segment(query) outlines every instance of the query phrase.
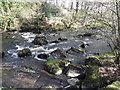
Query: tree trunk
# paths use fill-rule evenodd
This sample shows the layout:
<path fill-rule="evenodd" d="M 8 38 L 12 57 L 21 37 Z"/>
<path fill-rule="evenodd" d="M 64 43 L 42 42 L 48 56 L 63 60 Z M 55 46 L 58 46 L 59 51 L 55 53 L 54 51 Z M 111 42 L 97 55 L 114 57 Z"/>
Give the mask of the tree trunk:
<path fill-rule="evenodd" d="M 117 47 L 117 53 L 115 63 L 118 64 L 120 63 L 120 12 L 119 14 L 120 10 L 120 1 L 118 1 L 116 0 L 116 5 L 117 19 L 117 25 L 118 37 L 116 41 Z"/>

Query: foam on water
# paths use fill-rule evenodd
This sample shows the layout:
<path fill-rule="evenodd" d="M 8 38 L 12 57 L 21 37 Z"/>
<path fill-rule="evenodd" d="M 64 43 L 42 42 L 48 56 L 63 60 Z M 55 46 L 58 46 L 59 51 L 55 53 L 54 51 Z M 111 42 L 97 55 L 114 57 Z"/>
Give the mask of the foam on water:
<path fill-rule="evenodd" d="M 31 51 L 34 58 L 41 61 L 47 61 L 45 59 L 41 59 L 37 57 L 39 53 L 40 54 L 44 54 L 42 53 L 48 54 L 57 49 L 57 46 L 56 48 L 52 48 L 50 49 L 46 48 L 43 46 L 36 46 L 32 47 L 26 46 L 21 46 L 16 44 L 16 47 L 15 45 L 16 49 L 8 50 L 8 53 L 11 54 L 12 59 L 13 58 L 19 58 L 17 54 L 19 50 L 21 50 L 25 48 L 29 48 Z"/>
<path fill-rule="evenodd" d="M 19 58 L 18 57 L 17 53 L 13 53 L 11 57 L 15 58 Z"/>
<path fill-rule="evenodd" d="M 47 46 L 50 46 L 57 45 L 55 44 L 57 43 L 52 43 Z"/>
<path fill-rule="evenodd" d="M 37 57 L 37 54 L 34 58 L 40 61 L 45 61 L 43 62 L 47 61 L 45 59 L 41 59 Z"/>
<path fill-rule="evenodd" d="M 27 33 L 21 33 L 21 36 L 26 40 L 29 42 L 32 42 L 34 39 L 36 35 L 30 32 L 25 32 Z"/>

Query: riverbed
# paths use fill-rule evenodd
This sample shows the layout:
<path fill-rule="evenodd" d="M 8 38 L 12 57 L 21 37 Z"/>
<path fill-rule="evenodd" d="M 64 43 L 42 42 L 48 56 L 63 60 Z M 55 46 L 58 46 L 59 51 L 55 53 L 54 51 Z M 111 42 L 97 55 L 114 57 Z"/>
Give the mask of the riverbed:
<path fill-rule="evenodd" d="M 106 30 L 103 28 L 104 29 L 87 30 L 89 29 L 71 30 L 52 30 L 44 32 L 42 32 L 39 34 L 34 33 L 30 32 L 17 32 L 19 31 L 13 32 L 3 32 L 2 35 L 2 46 L 3 50 L 5 53 L 5 58 L 4 56 L 2 60 L 3 68 L 3 73 L 2 77 L 3 85 L 4 87 L 19 88 L 40 88 L 47 85 L 53 85 L 56 87 L 61 88 L 65 87 L 69 85 L 67 81 L 68 77 L 65 75 L 64 74 L 60 75 L 55 75 L 51 74 L 44 70 L 43 63 L 46 62 L 46 59 L 41 59 L 37 57 L 40 54 L 50 54 L 50 53 L 58 48 L 62 49 L 63 53 L 67 54 L 65 60 L 68 60 L 72 62 L 73 64 L 82 65 L 84 64 L 84 61 L 85 57 L 95 55 L 100 55 L 106 52 L 107 52 L 111 51 L 110 47 L 109 47 L 107 42 L 110 42 L 110 39 L 105 36 L 108 35 L 112 35 L 111 31 Z M 32 42 L 36 36 L 37 35 L 42 35 L 46 37 L 49 44 L 40 46 L 41 45 L 35 45 Z M 23 49 L 25 48 L 29 48 L 32 52 L 32 56 L 22 57 L 18 57 L 17 52 L 18 54 L 18 51 Z M 83 54 L 70 54 L 65 52 L 71 48 L 72 47 L 81 49 L 85 49 L 87 51 Z M 60 41 L 59 38 L 65 38 L 68 39 L 64 41 Z M 85 47 L 81 47 L 82 44 L 87 44 L 87 46 Z M 89 33 L 92 35 L 80 36 Z M 62 59 L 59 57 L 54 57 L 57 59 Z"/>

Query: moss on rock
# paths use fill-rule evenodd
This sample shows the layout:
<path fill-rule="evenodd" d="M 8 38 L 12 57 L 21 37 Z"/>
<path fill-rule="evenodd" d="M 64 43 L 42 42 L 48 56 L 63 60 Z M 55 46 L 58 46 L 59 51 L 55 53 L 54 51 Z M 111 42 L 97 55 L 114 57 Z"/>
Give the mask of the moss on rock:
<path fill-rule="evenodd" d="M 98 74 L 99 70 L 97 66 L 89 66 L 91 67 L 87 68 L 86 78 L 84 80 L 81 86 L 83 88 L 99 88 L 100 86 L 100 79 L 98 77 L 100 76 Z"/>
<path fill-rule="evenodd" d="M 89 56 L 87 57 L 86 57 L 85 61 L 85 65 L 90 65 L 101 66 L 101 64 L 99 58 L 96 56 Z"/>
<path fill-rule="evenodd" d="M 120 90 L 120 81 L 116 81 L 106 87 L 105 89 L 109 89 L 112 90 L 110 89 L 115 90 Z"/>
<path fill-rule="evenodd" d="M 71 47 L 70 49 L 66 51 L 66 53 L 73 54 L 77 54 L 78 52 L 78 54 L 86 52 L 86 50 L 77 48 Z"/>
<path fill-rule="evenodd" d="M 25 48 L 25 49 L 19 51 L 18 54 L 19 57 L 29 56 L 33 55 L 32 54 L 29 48 Z"/>
<path fill-rule="evenodd" d="M 66 67 L 69 62 L 66 60 L 52 59 L 54 60 L 50 60 L 44 63 L 44 66 L 45 70 L 46 70 L 51 73 L 56 74 L 58 71 L 62 73 L 59 74 L 63 73 L 60 71 L 62 70 Z"/>

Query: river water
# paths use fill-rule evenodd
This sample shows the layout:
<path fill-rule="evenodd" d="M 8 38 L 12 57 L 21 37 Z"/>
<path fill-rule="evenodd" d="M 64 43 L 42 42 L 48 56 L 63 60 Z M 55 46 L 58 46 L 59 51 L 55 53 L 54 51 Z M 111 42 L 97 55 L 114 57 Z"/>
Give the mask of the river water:
<path fill-rule="evenodd" d="M 68 85 L 67 80 L 69 78 L 64 75 L 61 75 L 57 76 L 50 74 L 43 69 L 43 63 L 47 60 L 38 58 L 37 55 L 42 53 L 49 54 L 53 51 L 57 49 L 57 48 L 61 48 L 66 55 L 67 56 L 65 59 L 70 61 L 75 64 L 82 65 L 84 64 L 84 60 L 86 56 L 94 55 L 97 54 L 95 53 L 100 54 L 110 51 L 110 49 L 108 46 L 107 41 L 109 41 L 110 42 L 108 38 L 105 37 L 106 34 L 101 31 L 104 29 L 100 30 L 87 30 L 81 29 L 83 30 L 73 30 L 55 31 L 43 32 L 40 34 L 46 36 L 48 43 L 49 44 L 41 46 L 37 45 L 34 45 L 32 42 L 37 34 L 30 32 L 21 32 L 23 33 L 17 32 L 8 32 L 2 33 L 2 43 L 3 48 L 2 48 L 6 55 L 5 56 L 2 60 L 3 68 L 3 85 L 4 87 L 23 88 L 39 88 L 46 85 L 54 85 L 57 87 L 64 87 Z M 85 49 L 87 52 L 83 54 L 76 54 L 74 55 L 66 53 L 66 50 L 70 49 L 71 47 L 83 49 L 83 48 L 79 46 L 84 43 L 90 44 Z M 32 52 L 32 56 L 21 58 L 17 56 L 18 51 L 23 49 L 25 48 L 29 48 Z M 49 43 L 53 41 L 58 41 L 58 37 L 59 38 L 62 37 L 69 39 L 66 41 L 61 41 L 58 43 Z M 85 33 L 90 33 L 94 34 L 92 36 L 80 37 L 78 36 Z M 111 35 L 111 32 L 109 31 L 104 31 L 109 35 Z M 55 57 L 59 59 L 61 58 L 57 57 Z"/>

